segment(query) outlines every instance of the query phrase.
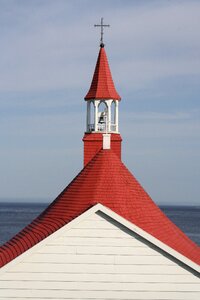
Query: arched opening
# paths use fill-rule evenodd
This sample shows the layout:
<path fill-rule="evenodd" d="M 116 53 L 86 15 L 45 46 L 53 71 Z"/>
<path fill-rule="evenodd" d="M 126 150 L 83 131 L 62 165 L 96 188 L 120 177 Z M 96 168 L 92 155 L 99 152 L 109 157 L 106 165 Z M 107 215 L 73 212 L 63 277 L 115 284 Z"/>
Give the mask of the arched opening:
<path fill-rule="evenodd" d="M 90 101 L 89 106 L 89 114 L 88 127 L 88 131 L 94 131 L 95 113 L 94 106 L 94 102 L 92 101 Z"/>
<path fill-rule="evenodd" d="M 111 131 L 116 131 L 116 101 L 112 101 L 111 108 Z"/>
<path fill-rule="evenodd" d="M 107 131 L 108 125 L 108 109 L 107 105 L 105 101 L 101 101 L 99 104 L 98 109 L 98 131 L 105 131 L 103 132 Z"/>

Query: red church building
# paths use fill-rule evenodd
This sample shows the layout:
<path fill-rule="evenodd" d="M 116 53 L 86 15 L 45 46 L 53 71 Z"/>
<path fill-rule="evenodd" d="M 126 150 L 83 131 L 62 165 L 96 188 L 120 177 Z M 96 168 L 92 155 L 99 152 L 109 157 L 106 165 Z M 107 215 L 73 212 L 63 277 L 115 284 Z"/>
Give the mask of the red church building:
<path fill-rule="evenodd" d="M 121 99 L 115 87 L 112 77 L 103 42 L 100 48 L 94 73 L 90 88 L 85 97 L 85 101 L 87 106 L 86 131 L 83 138 L 84 148 L 84 167 L 72 181 L 40 215 L 9 241 L 0 247 L 0 299 L 107 299 L 160 299 L 186 299 L 191 300 L 200 299 L 200 283 L 199 278 L 200 248 L 183 233 L 158 207 L 121 160 L 121 147 L 122 139 L 119 132 L 119 108 Z"/>

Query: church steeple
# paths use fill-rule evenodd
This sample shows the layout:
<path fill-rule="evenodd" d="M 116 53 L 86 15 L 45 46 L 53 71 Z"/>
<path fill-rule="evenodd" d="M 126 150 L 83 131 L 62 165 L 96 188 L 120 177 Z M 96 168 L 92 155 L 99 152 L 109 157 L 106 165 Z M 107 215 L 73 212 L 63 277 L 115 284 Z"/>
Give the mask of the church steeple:
<path fill-rule="evenodd" d="M 101 18 L 101 24 L 93 25 L 96 27 L 100 27 L 101 29 L 100 48 L 94 73 L 90 88 L 88 92 L 85 97 L 85 99 L 87 102 L 87 113 L 86 132 L 91 132 L 118 133 L 119 129 L 118 120 L 118 103 L 121 99 L 115 88 L 110 69 L 104 46 L 103 37 L 104 32 L 103 31 L 104 27 L 108 27 L 111 26 L 103 23 L 103 18 Z"/>
<path fill-rule="evenodd" d="M 104 149 L 112 149 L 117 155 L 121 160 L 121 143 L 122 139 L 119 133 L 119 111 L 118 113 L 119 106 L 119 102 L 121 99 L 115 88 L 110 69 L 103 42 L 102 34 L 101 32 L 101 37 L 100 48 L 94 73 L 90 88 L 88 92 L 85 97 L 87 105 L 86 132 L 83 139 L 84 143 L 84 165 L 86 165 L 96 154 L 99 150 Z M 101 25 L 97 26 L 104 26 L 101 21 Z"/>
<path fill-rule="evenodd" d="M 118 103 L 121 99 L 115 88 L 111 73 L 108 62 L 105 50 L 104 45 L 101 44 L 99 53 L 93 77 L 91 85 L 89 90 L 85 98 L 87 102 L 87 117 L 86 132 L 101 132 L 112 133 L 110 132 L 118 133 L 119 129 L 118 120 Z"/>

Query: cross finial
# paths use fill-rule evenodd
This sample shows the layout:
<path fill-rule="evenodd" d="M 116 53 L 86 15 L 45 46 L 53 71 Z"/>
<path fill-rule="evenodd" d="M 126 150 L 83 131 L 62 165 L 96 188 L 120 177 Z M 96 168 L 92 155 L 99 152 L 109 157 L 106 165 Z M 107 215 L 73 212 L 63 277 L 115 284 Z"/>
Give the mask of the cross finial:
<path fill-rule="evenodd" d="M 103 16 L 101 19 L 101 24 L 97 24 L 93 25 L 96 27 L 101 27 L 101 34 L 100 43 L 100 47 L 104 47 L 103 38 L 104 30 L 103 32 L 104 27 L 109 27 L 111 26 L 107 24 L 103 24 Z"/>

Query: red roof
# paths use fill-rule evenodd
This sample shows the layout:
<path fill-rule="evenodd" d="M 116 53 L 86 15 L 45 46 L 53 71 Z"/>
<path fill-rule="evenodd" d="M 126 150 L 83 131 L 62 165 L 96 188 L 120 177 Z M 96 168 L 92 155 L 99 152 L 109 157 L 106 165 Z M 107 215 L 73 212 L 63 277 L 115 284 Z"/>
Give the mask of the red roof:
<path fill-rule="evenodd" d="M 121 98 L 117 92 L 115 88 L 111 73 L 108 62 L 105 50 L 103 46 L 100 49 L 92 81 L 90 88 L 86 96 L 85 95 L 85 100 L 96 99 L 108 99 L 121 100 Z"/>
<path fill-rule="evenodd" d="M 96 155 L 54 201 L 44 212 L 29 225 L 4 245 L 0 249 L 0 266 L 4 265 L 42 240 L 96 204 L 99 203 L 109 208 L 127 220 L 133 223 L 196 263 L 200 265 L 200 248 L 192 241 L 174 224 L 170 221 L 151 199 L 138 182 L 112 150 L 100 150 Z"/>

